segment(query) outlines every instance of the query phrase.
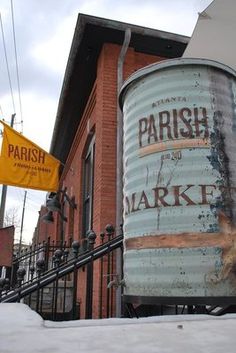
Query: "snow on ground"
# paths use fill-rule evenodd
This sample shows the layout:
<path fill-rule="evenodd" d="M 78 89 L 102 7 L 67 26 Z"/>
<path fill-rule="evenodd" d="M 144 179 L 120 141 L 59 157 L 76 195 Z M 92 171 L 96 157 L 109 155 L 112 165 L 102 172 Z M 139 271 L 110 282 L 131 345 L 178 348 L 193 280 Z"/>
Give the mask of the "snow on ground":
<path fill-rule="evenodd" d="M 71 353 L 75 352 L 82 353 L 88 352 L 93 353 L 169 353 L 236 353 L 236 314 L 230 314 L 220 317 L 213 317 L 205 315 L 186 315 L 153 317 L 136 319 L 115 319 L 93 320 L 84 320 L 61 322 L 44 321 L 40 316 L 24 304 L 17 304 L 0 304 L 0 353 Z"/>

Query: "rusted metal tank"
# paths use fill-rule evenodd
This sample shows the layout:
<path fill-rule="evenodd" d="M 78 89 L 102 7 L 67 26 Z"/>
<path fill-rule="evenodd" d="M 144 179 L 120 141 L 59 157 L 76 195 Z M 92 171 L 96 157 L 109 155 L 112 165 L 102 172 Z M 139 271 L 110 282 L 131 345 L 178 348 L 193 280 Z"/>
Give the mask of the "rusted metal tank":
<path fill-rule="evenodd" d="M 236 176 L 236 74 L 234 70 L 220 63 L 208 60 L 196 59 L 173 59 L 149 66 L 136 72 L 124 83 L 119 97 L 124 116 L 124 264 L 125 294 L 126 298 L 138 298 L 139 302 L 156 302 L 177 303 L 215 303 L 236 302 L 236 210 L 235 206 Z"/>

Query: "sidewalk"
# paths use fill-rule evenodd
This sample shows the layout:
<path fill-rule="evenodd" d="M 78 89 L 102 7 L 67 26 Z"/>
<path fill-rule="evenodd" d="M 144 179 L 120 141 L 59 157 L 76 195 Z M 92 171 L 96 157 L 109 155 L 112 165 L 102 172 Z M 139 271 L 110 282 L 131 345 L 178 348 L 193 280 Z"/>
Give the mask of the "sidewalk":
<path fill-rule="evenodd" d="M 71 353 L 75 352 L 82 353 L 134 353 L 199 353 L 203 352 L 212 353 L 235 353 L 236 339 L 236 314 L 230 314 L 220 317 L 213 317 L 205 315 L 185 315 L 154 317 L 138 319 L 120 319 L 86 320 L 62 322 L 45 321 L 25 304 L 0 304 L 0 353 Z"/>

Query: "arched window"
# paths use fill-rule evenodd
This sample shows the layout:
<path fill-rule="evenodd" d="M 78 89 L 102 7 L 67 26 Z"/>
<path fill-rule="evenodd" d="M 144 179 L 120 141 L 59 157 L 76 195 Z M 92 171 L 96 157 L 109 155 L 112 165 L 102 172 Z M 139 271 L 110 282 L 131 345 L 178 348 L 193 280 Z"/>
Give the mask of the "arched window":
<path fill-rule="evenodd" d="M 95 144 L 95 137 L 94 135 L 86 151 L 83 168 L 83 201 L 82 216 L 83 214 L 82 223 L 82 232 L 83 236 L 86 236 L 87 232 L 92 229 L 93 225 L 93 195 L 94 173 L 94 166 Z"/>

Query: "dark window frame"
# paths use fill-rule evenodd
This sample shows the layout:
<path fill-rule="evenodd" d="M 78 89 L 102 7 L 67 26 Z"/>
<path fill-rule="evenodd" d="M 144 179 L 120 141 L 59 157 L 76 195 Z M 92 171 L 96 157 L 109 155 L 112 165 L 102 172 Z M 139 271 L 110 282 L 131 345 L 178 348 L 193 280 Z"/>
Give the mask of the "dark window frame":
<path fill-rule="evenodd" d="M 90 141 L 88 146 L 86 150 L 85 156 L 83 160 L 83 186 L 82 191 L 83 189 L 82 208 L 82 237 L 86 237 L 88 231 L 92 229 L 93 225 L 93 202 L 94 180 L 94 171 L 95 149 L 95 134 Z"/>

